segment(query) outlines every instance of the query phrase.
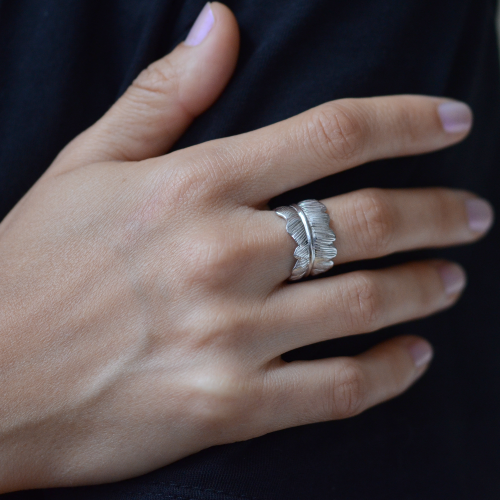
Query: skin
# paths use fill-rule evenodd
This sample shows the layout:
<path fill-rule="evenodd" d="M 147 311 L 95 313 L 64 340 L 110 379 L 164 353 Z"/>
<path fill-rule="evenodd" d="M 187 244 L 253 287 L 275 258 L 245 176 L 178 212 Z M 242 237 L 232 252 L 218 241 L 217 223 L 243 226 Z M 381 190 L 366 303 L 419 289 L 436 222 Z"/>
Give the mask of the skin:
<path fill-rule="evenodd" d="M 264 129 L 166 154 L 190 123 L 217 99 L 231 76 L 237 60 L 239 35 L 235 18 L 225 6 L 213 2 L 214 26 L 204 41 L 196 46 L 179 45 L 173 52 L 144 71 L 125 94 L 102 119 L 69 144 L 0 226 L 0 493 L 22 489 L 103 483 L 140 475 L 208 447 L 243 440 L 291 426 L 350 417 L 407 390 L 424 372 L 428 364 L 417 366 L 412 355 L 416 347 L 431 349 L 422 338 L 407 336 L 391 339 L 356 357 L 285 363 L 280 354 L 307 344 L 362 333 L 431 314 L 455 304 L 460 292 L 446 293 L 442 269 L 461 271 L 454 264 L 437 261 L 414 262 L 385 270 L 348 273 L 301 283 L 286 283 L 294 262 L 294 243 L 284 230 L 284 221 L 264 208 L 271 197 L 319 178 L 381 158 L 418 154 L 451 146 L 464 138 L 467 132 L 445 133 L 436 109 L 445 99 L 417 96 L 399 96 L 330 102 Z M 483 235 L 469 229 L 465 203 L 473 193 L 437 188 L 402 190 L 367 189 L 325 200 L 339 239 L 337 264 L 418 248 L 471 243 Z"/>

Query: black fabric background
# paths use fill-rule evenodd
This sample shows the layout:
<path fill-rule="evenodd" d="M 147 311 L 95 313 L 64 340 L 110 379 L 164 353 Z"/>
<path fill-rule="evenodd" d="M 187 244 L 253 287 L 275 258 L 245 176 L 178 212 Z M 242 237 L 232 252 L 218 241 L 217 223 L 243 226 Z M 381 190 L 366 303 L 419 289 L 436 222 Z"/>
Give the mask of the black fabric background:
<path fill-rule="evenodd" d="M 486 239 L 472 247 L 402 255 L 357 265 L 377 267 L 419 256 L 444 256 L 460 261 L 469 272 L 469 287 L 457 308 L 431 318 L 366 336 L 318 344 L 286 354 L 287 359 L 307 359 L 359 352 L 384 338 L 401 332 L 423 334 L 435 345 L 436 357 L 428 375 L 405 395 L 350 420 L 306 426 L 275 433 L 250 441 L 206 450 L 146 476 L 112 485 L 11 494 L 4 498 L 83 499 L 174 499 L 233 500 L 238 499 L 427 500 L 496 499 L 500 497 L 500 411 L 499 266 L 500 230 L 496 227 Z M 228 0 L 240 23 L 242 35 L 241 57 L 234 77 L 220 100 L 194 124 L 178 144 L 179 148 L 267 125 L 334 98 L 413 93 L 449 96 L 469 102 L 475 113 L 475 130 L 463 144 L 447 151 L 421 157 L 378 162 L 326 179 L 282 196 L 275 204 L 314 197 L 319 199 L 366 186 L 393 187 L 442 185 L 470 189 L 491 200 L 500 210 L 500 85 L 494 23 L 494 0 Z M 0 0 L 0 213 L 3 217 L 42 173 L 65 144 L 102 115 L 143 67 L 181 42 L 203 5 L 204 0 Z"/>

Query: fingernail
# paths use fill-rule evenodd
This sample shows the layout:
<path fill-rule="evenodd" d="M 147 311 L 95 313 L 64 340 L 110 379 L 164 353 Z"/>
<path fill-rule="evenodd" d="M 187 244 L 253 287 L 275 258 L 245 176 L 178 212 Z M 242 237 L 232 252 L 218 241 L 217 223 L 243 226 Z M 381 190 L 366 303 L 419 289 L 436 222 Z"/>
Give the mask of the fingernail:
<path fill-rule="evenodd" d="M 419 340 L 414 343 L 408 348 L 411 356 L 417 369 L 429 363 L 433 356 L 433 351 L 432 347 L 427 341 Z"/>
<path fill-rule="evenodd" d="M 482 233 L 487 231 L 492 226 L 494 215 L 493 209 L 487 201 L 480 199 L 468 199 L 466 203 L 467 212 L 470 230 Z"/>
<path fill-rule="evenodd" d="M 442 104 L 438 108 L 438 112 L 440 116 L 444 130 L 449 133 L 461 133 L 466 132 L 471 129 L 473 117 L 470 107 L 464 103 L 460 102 L 447 102 Z"/>
<path fill-rule="evenodd" d="M 465 288 L 466 282 L 466 275 L 463 269 L 459 265 L 452 263 L 446 263 L 438 265 L 438 271 L 440 275 L 447 295 L 454 295 L 460 292 Z"/>
<path fill-rule="evenodd" d="M 211 8 L 210 3 L 207 3 L 202 10 L 197 18 L 190 31 L 184 43 L 189 46 L 195 46 L 200 44 L 206 37 L 210 31 L 214 23 L 214 16 Z"/>

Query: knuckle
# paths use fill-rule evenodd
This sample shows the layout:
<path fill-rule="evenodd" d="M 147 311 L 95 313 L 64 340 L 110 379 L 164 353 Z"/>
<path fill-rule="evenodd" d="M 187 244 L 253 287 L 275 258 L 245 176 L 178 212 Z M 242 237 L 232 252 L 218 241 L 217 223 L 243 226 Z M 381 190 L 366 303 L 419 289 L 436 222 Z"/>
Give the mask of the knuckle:
<path fill-rule="evenodd" d="M 352 106 L 346 104 L 334 103 L 321 106 L 312 111 L 307 120 L 305 127 L 306 141 L 313 151 L 322 158 L 326 158 L 329 161 L 333 160 L 342 162 L 351 160 L 359 154 L 364 142 L 365 132 L 362 119 Z"/>
<path fill-rule="evenodd" d="M 191 303 L 182 315 L 179 332 L 181 332 L 182 346 L 186 359 L 206 358 L 208 353 L 227 353 L 221 361 L 230 360 L 240 352 L 250 352 L 255 338 L 251 335 L 262 326 L 262 312 L 256 311 L 258 307 L 250 307 L 246 304 L 242 305 L 239 301 L 224 297 L 225 298 L 212 300 L 207 303 Z M 241 362 L 236 365 L 242 367 Z"/>
<path fill-rule="evenodd" d="M 242 186 L 239 180 L 242 174 L 239 165 L 250 163 L 249 158 L 237 147 L 222 141 L 215 141 L 196 146 L 187 150 L 171 152 L 168 156 L 168 168 L 165 168 L 164 162 L 156 164 L 150 181 L 153 186 L 160 186 L 163 193 L 175 204 L 184 204 L 196 201 L 197 204 L 212 207 L 225 205 L 240 196 L 242 189 L 249 189 L 248 185 Z"/>
<path fill-rule="evenodd" d="M 217 283 L 224 282 L 224 278 L 228 272 L 229 263 L 232 258 L 233 249 L 227 249 L 222 242 L 219 241 L 216 235 L 202 235 L 188 242 L 186 246 L 185 263 L 185 271 L 184 280 L 188 288 L 197 285 L 207 285 L 212 287 Z"/>
<path fill-rule="evenodd" d="M 169 176 L 168 183 L 165 187 L 165 191 L 168 195 L 170 200 L 176 204 L 180 203 L 184 204 L 191 203 L 194 199 L 198 202 L 204 201 L 204 197 L 211 194 L 211 186 L 214 182 L 210 169 L 199 168 L 194 164 L 188 167 L 182 166 L 178 168 Z"/>
<path fill-rule="evenodd" d="M 381 302 L 381 294 L 377 283 L 372 273 L 365 271 L 360 271 L 352 273 L 348 281 L 346 293 L 342 294 L 344 301 L 344 316 L 347 330 L 354 333 L 363 333 L 372 331 L 377 329 L 379 324 L 382 311 Z"/>
<path fill-rule="evenodd" d="M 202 213 L 197 193 L 202 190 L 206 180 L 187 171 L 183 171 L 174 165 L 163 162 L 160 166 L 149 169 L 145 168 L 139 179 L 135 178 L 133 198 L 129 197 L 129 203 L 121 234 L 116 244 L 125 248 L 135 245 L 148 243 L 148 238 L 154 238 L 160 233 L 164 234 L 166 227 L 172 228 L 177 226 L 179 220 L 193 220 L 192 213 Z M 189 239 L 184 234 L 178 233 L 176 238 L 166 238 L 165 246 L 179 262 L 185 257 L 177 241 Z M 193 253 L 197 254 L 196 239 L 193 238 Z M 173 260 L 167 262 L 170 266 Z M 189 227 L 194 226 L 190 222 Z"/>
<path fill-rule="evenodd" d="M 184 248 L 185 275 L 184 279 L 186 286 L 200 286 L 210 289 L 226 288 L 229 283 L 234 282 L 235 276 L 241 276 L 248 269 L 252 267 L 255 258 L 256 246 L 252 240 L 246 241 L 237 234 L 230 234 L 222 228 L 212 228 L 204 232 L 198 231 L 196 238 L 190 238 Z"/>
<path fill-rule="evenodd" d="M 212 206 L 220 202 L 224 202 L 230 199 L 232 195 L 239 193 L 240 186 L 234 181 L 238 176 L 236 172 L 238 166 L 246 161 L 237 149 L 226 145 L 214 144 L 204 144 L 197 148 L 187 162 L 184 154 L 178 170 L 178 186 L 180 194 L 187 194 L 190 199 L 194 193 L 198 201 L 208 203 Z"/>
<path fill-rule="evenodd" d="M 358 414 L 364 409 L 366 398 L 367 385 L 364 372 L 358 362 L 351 358 L 346 358 L 336 373 L 333 386 L 332 408 L 333 418 L 348 418 Z"/>
<path fill-rule="evenodd" d="M 193 202 L 198 207 L 203 206 L 218 207 L 224 203 L 223 189 L 216 171 L 213 167 L 209 158 L 204 156 L 194 158 L 184 155 L 177 156 L 175 152 L 170 159 L 168 170 L 163 163 L 158 166 L 148 180 L 152 190 L 157 193 L 162 193 L 164 201 L 168 206 L 178 208 L 182 206 L 193 208 Z"/>
<path fill-rule="evenodd" d="M 255 152 L 249 148 L 239 145 L 237 141 L 225 139 L 220 141 L 214 141 L 208 145 L 203 145 L 204 150 L 203 161 L 198 167 L 204 169 L 211 178 L 210 189 L 210 193 L 213 198 L 222 198 L 229 199 L 236 196 L 239 201 L 242 190 L 249 190 L 248 180 L 255 173 L 252 167 L 255 165 Z"/>
<path fill-rule="evenodd" d="M 180 80 L 176 66 L 167 58 L 153 63 L 143 70 L 139 75 L 132 83 L 130 90 L 133 92 L 137 92 L 143 95 L 152 95 L 169 96 L 178 94 Z"/>
<path fill-rule="evenodd" d="M 213 348 L 217 349 L 230 350 L 236 349 L 246 342 L 247 335 L 254 325 L 240 309 L 233 304 L 232 309 L 225 305 L 216 305 L 211 307 L 209 311 L 201 309 L 199 318 L 193 318 L 190 323 L 190 333 L 186 336 L 186 340 L 189 345 L 192 352 L 204 353 Z"/>
<path fill-rule="evenodd" d="M 353 223 L 352 234 L 357 234 L 359 239 L 358 243 L 367 255 L 382 255 L 388 252 L 394 233 L 395 218 L 391 204 L 385 192 L 381 189 L 370 188 L 358 192 L 353 195 L 352 204 L 352 219 Z"/>
<path fill-rule="evenodd" d="M 217 435 L 223 434 L 227 440 L 232 432 L 242 432 L 242 428 L 251 424 L 252 417 L 255 412 L 254 407 L 261 397 L 262 389 L 253 376 L 246 373 L 240 367 L 227 365 L 223 367 L 208 369 L 193 374 L 187 396 L 191 408 L 190 417 L 201 431 Z"/>

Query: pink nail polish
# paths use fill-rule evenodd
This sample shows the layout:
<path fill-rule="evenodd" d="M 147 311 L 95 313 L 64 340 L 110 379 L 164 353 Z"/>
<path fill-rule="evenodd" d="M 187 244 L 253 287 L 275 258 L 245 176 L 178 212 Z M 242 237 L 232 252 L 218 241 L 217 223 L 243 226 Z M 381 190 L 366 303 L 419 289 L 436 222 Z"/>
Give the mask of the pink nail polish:
<path fill-rule="evenodd" d="M 433 356 L 433 350 L 431 346 L 427 341 L 420 340 L 410 345 L 408 349 L 413 360 L 416 368 L 419 368 L 429 363 Z"/>
<path fill-rule="evenodd" d="M 486 232 L 492 225 L 494 217 L 494 213 L 492 207 L 487 201 L 480 199 L 470 199 L 466 201 L 467 212 L 470 230 L 480 233 Z"/>
<path fill-rule="evenodd" d="M 197 18 L 190 31 L 184 43 L 189 46 L 195 46 L 200 44 L 206 37 L 210 31 L 214 23 L 214 16 L 211 8 L 210 3 L 207 3 L 202 10 Z"/>
<path fill-rule="evenodd" d="M 445 290 L 446 295 L 454 295 L 460 292 L 465 288 L 466 282 L 466 275 L 463 269 L 459 265 L 452 263 L 443 263 L 438 266 L 438 271 L 441 277 Z"/>
<path fill-rule="evenodd" d="M 470 107 L 464 103 L 460 102 L 447 102 L 442 104 L 438 107 L 438 111 L 442 124 L 444 130 L 448 133 L 463 133 L 469 131 L 472 125 L 473 116 Z"/>

